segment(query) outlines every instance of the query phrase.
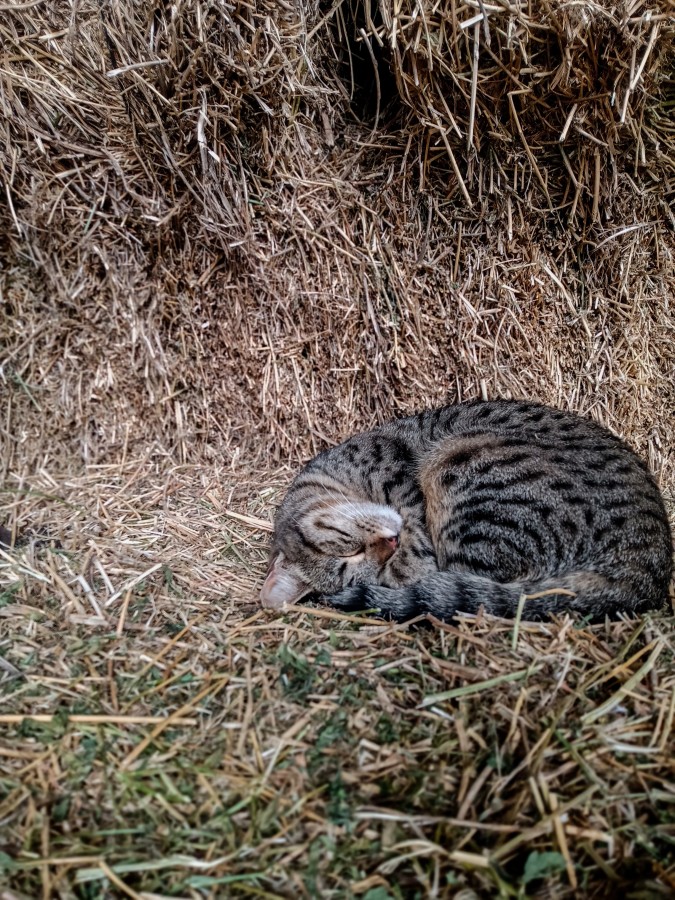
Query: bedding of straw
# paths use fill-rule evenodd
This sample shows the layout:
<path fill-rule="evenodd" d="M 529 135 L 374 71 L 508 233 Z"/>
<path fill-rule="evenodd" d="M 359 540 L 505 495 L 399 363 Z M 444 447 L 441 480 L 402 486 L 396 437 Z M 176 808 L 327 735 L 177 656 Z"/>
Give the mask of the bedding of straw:
<path fill-rule="evenodd" d="M 20 898 L 421 897 L 667 897 L 675 894 L 675 622 L 668 614 L 596 626 L 566 619 L 539 626 L 470 616 L 456 622 L 396 625 L 317 607 L 272 614 L 257 605 L 273 511 L 293 470 L 312 453 L 360 428 L 431 403 L 483 396 L 527 396 L 590 414 L 624 435 L 650 462 L 675 513 L 675 4 L 670 0 L 545 0 L 138 0 L 14 1 L 0 5 L 0 177 L 0 527 L 0 622 L 0 899 Z"/>

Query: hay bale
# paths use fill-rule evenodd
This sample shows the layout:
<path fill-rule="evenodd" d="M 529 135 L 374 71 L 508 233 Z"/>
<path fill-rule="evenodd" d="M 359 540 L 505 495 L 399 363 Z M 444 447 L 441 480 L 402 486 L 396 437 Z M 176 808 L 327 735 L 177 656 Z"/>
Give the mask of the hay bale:
<path fill-rule="evenodd" d="M 470 207 L 482 193 L 509 192 L 517 203 L 523 199 L 575 230 L 611 219 L 617 179 L 625 173 L 666 177 L 673 172 L 673 156 L 663 150 L 673 140 L 662 93 L 672 70 L 675 17 L 670 2 L 641 3 L 615 2 L 572 3 L 560 0 L 540 4 L 499 2 L 495 3 L 418 0 L 381 0 L 375 20 L 367 2 L 355 5 L 355 26 L 362 6 L 369 28 L 361 29 L 362 40 L 373 39 L 389 60 L 401 98 L 413 111 L 428 140 L 425 164 L 432 167 L 448 156 L 451 163 L 450 179 Z"/>
<path fill-rule="evenodd" d="M 590 412 L 628 436 L 669 481 L 673 394 L 670 343 L 673 241 L 667 211 L 667 106 L 660 95 L 671 21 L 642 4 L 626 21 L 591 4 L 549 4 L 518 13 L 489 6 L 490 48 L 480 37 L 472 152 L 466 164 L 454 153 L 474 206 L 469 210 L 448 165 L 445 142 L 434 148 L 423 109 L 416 120 L 395 97 L 376 123 L 354 119 L 351 74 L 372 81 L 372 62 L 363 40 L 390 42 L 386 3 L 368 38 L 368 6 L 263 3 L 216 6 L 192 0 L 164 10 L 146 3 L 103 5 L 84 0 L 73 15 L 60 5 L 37 4 L 10 10 L 0 28 L 11 51 L 3 77 L 4 180 L 10 203 L 2 212 L 10 279 L 4 335 L 11 352 L 4 382 L 12 412 L 28 436 L 16 458 L 47 453 L 59 459 L 111 460 L 155 442 L 156 451 L 183 460 L 224 455 L 233 461 L 297 462 L 329 441 L 403 410 L 478 394 L 528 396 Z M 574 103 L 575 77 L 566 67 L 544 101 L 537 76 L 563 34 L 583 59 L 582 16 L 594 23 L 585 66 L 593 62 L 602 23 L 616 37 L 606 45 L 614 68 L 639 77 L 629 97 L 623 133 L 635 128 L 646 162 L 630 173 L 620 160 L 601 183 L 600 215 L 585 226 L 595 189 L 594 142 L 578 132 L 579 110 L 567 130 L 567 158 L 579 161 L 575 186 L 554 145 Z M 472 106 L 464 103 L 472 37 L 460 24 L 474 7 L 457 6 L 456 26 L 439 18 L 448 5 L 407 4 L 397 20 L 393 67 L 407 103 L 446 103 L 465 133 Z M 490 96 L 510 79 L 487 52 L 512 53 L 499 27 L 518 36 L 520 50 L 508 64 L 532 90 L 513 99 L 517 115 L 498 122 L 488 116 Z M 432 79 L 413 90 L 428 45 L 423 22 L 456 28 L 453 39 L 437 45 Z M 519 125 L 552 196 L 568 193 L 563 212 L 544 216 Z M 587 133 L 607 136 L 609 103 L 607 96 L 583 104 Z M 365 68 L 355 64 L 359 40 Z"/>

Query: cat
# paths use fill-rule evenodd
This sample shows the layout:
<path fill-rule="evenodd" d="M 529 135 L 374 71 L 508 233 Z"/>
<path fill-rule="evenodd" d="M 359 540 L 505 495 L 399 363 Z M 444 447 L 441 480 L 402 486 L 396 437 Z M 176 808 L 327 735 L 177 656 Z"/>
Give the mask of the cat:
<path fill-rule="evenodd" d="M 477 613 L 480 608 L 499 617 L 514 618 L 520 605 L 522 618 L 535 621 L 568 611 L 592 621 L 661 608 L 665 603 L 673 565 L 671 532 L 662 497 L 645 463 L 619 438 L 592 420 L 531 402 L 497 400 L 468 402 L 436 409 L 391 422 L 318 454 L 294 479 L 276 514 L 267 575 L 260 597 L 264 606 L 279 608 L 318 592 L 333 606 L 344 610 L 377 609 L 386 617 L 402 621 L 427 612 L 447 622 L 458 612 Z"/>

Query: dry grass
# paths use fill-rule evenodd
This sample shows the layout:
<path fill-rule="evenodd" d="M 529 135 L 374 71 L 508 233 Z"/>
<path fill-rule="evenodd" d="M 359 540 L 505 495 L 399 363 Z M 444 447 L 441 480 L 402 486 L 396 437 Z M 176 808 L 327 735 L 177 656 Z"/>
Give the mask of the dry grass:
<path fill-rule="evenodd" d="M 5 196 L 0 249 L 0 523 L 25 540 L 12 551 L 0 548 L 0 828 L 0 898 L 205 897 L 544 897 L 669 896 L 675 891 L 673 738 L 675 630 L 668 616 L 595 627 L 566 621 L 534 626 L 483 619 L 417 630 L 314 608 L 274 617 L 256 604 L 272 510 L 295 465 L 328 442 L 401 411 L 476 395 L 532 397 L 589 413 L 628 437 L 659 476 L 672 511 L 675 479 L 674 5 L 668 0 L 628 3 L 414 0 L 292 0 L 5 4 L 0 19 L 1 174 Z"/>
<path fill-rule="evenodd" d="M 470 887 L 472 896 L 565 896 L 605 896 L 606 882 L 667 897 L 675 886 L 673 810 L 675 799 L 672 729 L 675 709 L 675 623 L 667 616 L 591 628 L 566 620 L 549 625 L 520 625 L 482 618 L 420 630 L 317 609 L 276 616 L 259 609 L 254 592 L 264 567 L 265 517 L 273 495 L 248 483 L 230 484 L 222 470 L 192 466 L 148 474 L 141 460 L 130 460 L 124 469 L 91 468 L 86 476 L 56 485 L 45 472 L 9 490 L 4 508 L 20 503 L 48 544 L 32 542 L 14 555 L 3 554 L 0 618 L 4 679 L 1 815 L 5 850 L 0 862 L 15 897 L 171 896 L 444 897 Z"/>

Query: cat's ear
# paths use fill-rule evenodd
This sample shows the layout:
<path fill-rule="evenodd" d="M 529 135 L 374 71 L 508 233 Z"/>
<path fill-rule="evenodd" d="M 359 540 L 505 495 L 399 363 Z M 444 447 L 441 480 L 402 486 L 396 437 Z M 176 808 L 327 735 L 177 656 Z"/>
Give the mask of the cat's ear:
<path fill-rule="evenodd" d="M 267 576 L 262 588 L 260 596 L 263 607 L 278 609 L 296 603 L 311 590 L 310 586 L 299 578 L 285 562 L 283 554 L 279 553 L 270 559 Z"/>

